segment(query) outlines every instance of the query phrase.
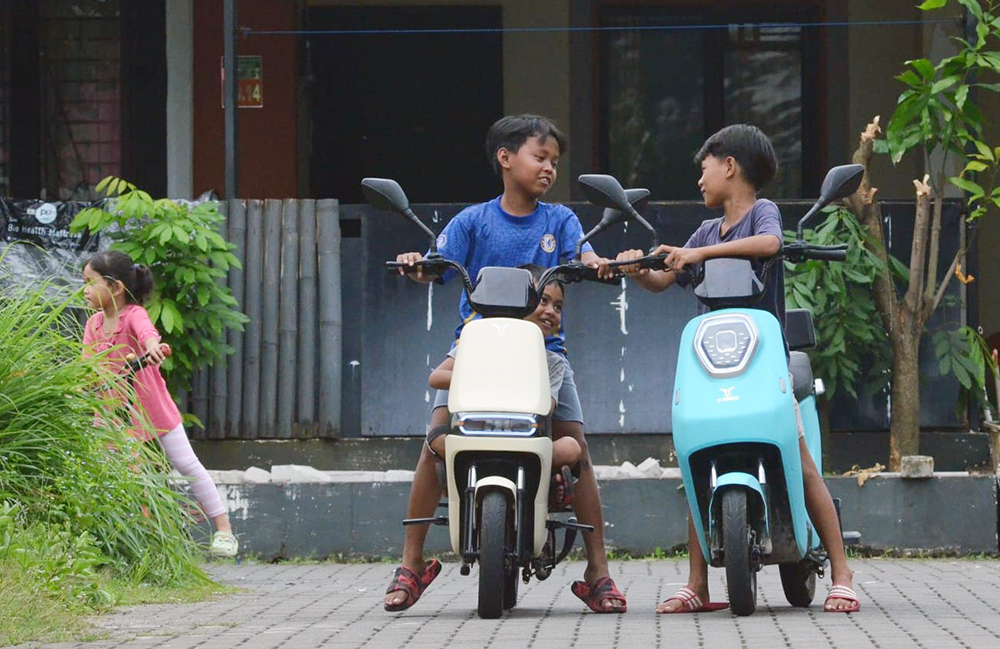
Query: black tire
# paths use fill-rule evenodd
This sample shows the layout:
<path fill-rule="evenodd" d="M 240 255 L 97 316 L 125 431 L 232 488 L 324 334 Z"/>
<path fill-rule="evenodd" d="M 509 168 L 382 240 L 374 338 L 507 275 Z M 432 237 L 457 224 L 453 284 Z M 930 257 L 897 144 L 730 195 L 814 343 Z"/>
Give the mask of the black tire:
<path fill-rule="evenodd" d="M 796 563 L 779 564 L 779 568 L 782 586 L 787 600 L 793 607 L 807 607 L 812 603 L 815 593 L 816 573 L 808 561 L 803 561 Z"/>
<path fill-rule="evenodd" d="M 757 584 L 756 573 L 751 564 L 751 537 L 748 516 L 746 492 L 742 489 L 734 488 L 726 491 L 723 495 L 722 506 L 723 540 L 728 595 L 731 609 L 736 615 L 745 616 L 753 614 L 756 609 Z"/>
<path fill-rule="evenodd" d="M 519 576 L 517 566 L 512 566 L 510 574 L 505 575 L 503 595 L 503 608 L 507 610 L 515 608 L 517 601 Z"/>
<path fill-rule="evenodd" d="M 490 491 L 483 497 L 480 507 L 479 548 L 479 579 L 478 616 L 484 619 L 495 619 L 500 617 L 504 609 L 505 567 L 507 518 L 508 504 L 504 494 L 498 491 Z"/>

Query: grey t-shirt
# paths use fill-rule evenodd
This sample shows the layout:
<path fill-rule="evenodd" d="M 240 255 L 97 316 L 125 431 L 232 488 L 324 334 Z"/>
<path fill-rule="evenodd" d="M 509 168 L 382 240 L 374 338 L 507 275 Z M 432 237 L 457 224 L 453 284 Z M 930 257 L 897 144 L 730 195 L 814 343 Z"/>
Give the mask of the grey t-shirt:
<path fill-rule="evenodd" d="M 721 217 L 704 221 L 688 240 L 684 247 L 689 248 L 703 247 L 742 239 L 758 235 L 773 235 L 783 242 L 782 220 L 778 208 L 772 201 L 765 199 L 758 199 L 747 214 L 723 235 L 721 231 L 725 218 Z M 755 307 L 771 312 L 779 321 L 784 333 L 785 323 L 784 268 L 780 260 L 773 260 L 764 287 L 764 291 Z M 750 259 L 755 273 L 761 278 L 767 258 Z M 684 287 L 690 283 L 688 273 L 679 273 L 676 281 Z M 705 313 L 709 309 L 699 302 L 699 313 Z"/>
<path fill-rule="evenodd" d="M 558 402 L 557 396 L 562 386 L 568 362 L 564 356 L 550 350 L 546 350 L 546 355 L 550 384 L 550 393 L 554 399 Z M 447 356 L 455 359 L 458 347 L 456 346 L 448 352 Z"/>

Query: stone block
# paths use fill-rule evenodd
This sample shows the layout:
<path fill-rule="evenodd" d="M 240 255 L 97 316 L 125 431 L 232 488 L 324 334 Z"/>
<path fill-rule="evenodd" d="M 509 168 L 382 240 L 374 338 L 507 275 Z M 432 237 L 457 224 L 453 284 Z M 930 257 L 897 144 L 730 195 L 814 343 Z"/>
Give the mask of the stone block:
<path fill-rule="evenodd" d="M 903 456 L 901 459 L 901 467 L 900 474 L 902 478 L 911 479 L 922 479 L 934 477 L 934 459 L 930 456 L 915 455 L 913 456 Z"/>
<path fill-rule="evenodd" d="M 244 473 L 244 482 L 247 484 L 267 484 L 271 482 L 272 477 L 269 471 L 256 467 L 249 467 Z"/>
<path fill-rule="evenodd" d="M 309 466 L 291 464 L 289 465 L 278 465 L 272 466 L 271 473 L 272 482 L 279 483 L 328 483 L 333 481 L 326 473 Z"/>
<path fill-rule="evenodd" d="M 660 466 L 659 461 L 651 457 L 648 457 L 638 465 L 637 469 L 644 477 L 653 478 L 660 478 L 662 475 L 662 469 Z"/>

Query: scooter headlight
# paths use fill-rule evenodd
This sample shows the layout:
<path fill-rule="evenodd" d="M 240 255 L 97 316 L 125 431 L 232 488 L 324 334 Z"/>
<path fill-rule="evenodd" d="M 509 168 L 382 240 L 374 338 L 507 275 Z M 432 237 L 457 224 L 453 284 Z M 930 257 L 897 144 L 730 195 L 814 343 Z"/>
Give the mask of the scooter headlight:
<path fill-rule="evenodd" d="M 700 324 L 696 332 L 694 342 L 695 350 L 701 363 L 711 375 L 720 377 L 736 375 L 742 372 L 753 357 L 759 339 L 756 328 L 751 318 L 742 314 L 732 314 L 705 318 Z"/>
<path fill-rule="evenodd" d="M 497 413 L 458 413 L 455 426 L 462 435 L 502 436 L 531 437 L 539 431 L 539 424 L 535 415 L 525 414 Z"/>

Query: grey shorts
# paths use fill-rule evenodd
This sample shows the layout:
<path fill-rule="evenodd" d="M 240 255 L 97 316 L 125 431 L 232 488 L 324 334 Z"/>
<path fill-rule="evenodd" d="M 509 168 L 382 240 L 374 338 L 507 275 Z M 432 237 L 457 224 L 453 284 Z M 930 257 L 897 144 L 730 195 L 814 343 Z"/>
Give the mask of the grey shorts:
<path fill-rule="evenodd" d="M 582 408 L 576 388 L 573 370 L 567 361 L 562 385 L 557 398 L 557 406 L 551 418 L 556 421 L 566 421 L 584 423 Z M 438 390 L 435 397 L 433 408 L 447 407 L 448 399 L 448 390 Z"/>

